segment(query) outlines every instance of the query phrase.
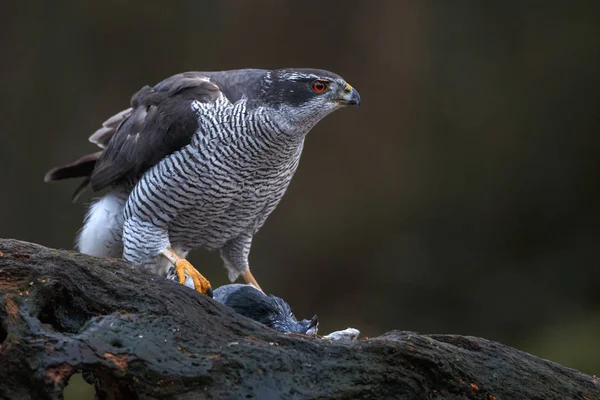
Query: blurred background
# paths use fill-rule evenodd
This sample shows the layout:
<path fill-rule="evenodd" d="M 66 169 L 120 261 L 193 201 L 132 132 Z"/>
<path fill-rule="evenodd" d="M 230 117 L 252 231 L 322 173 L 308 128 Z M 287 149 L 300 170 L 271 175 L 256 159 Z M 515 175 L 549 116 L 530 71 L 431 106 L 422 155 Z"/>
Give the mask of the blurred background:
<path fill-rule="evenodd" d="M 88 193 L 77 205 L 69 201 L 78 182 L 43 184 L 44 173 L 53 166 L 67 163 L 96 148 L 86 140 L 106 118 L 127 107 L 132 93 L 181 71 L 250 68 L 313 67 L 335 71 L 360 90 L 362 107 L 335 112 L 309 133 L 300 167 L 283 201 L 255 239 L 251 257 L 252 270 L 265 290 L 287 299 L 300 319 L 318 314 L 322 333 L 353 326 L 371 337 L 392 329 L 484 336 L 591 374 L 600 374 L 600 259 L 599 255 L 600 223 L 600 22 L 600 2 L 565 2 L 333 1 L 182 1 L 176 2 L 107 0 L 100 2 L 10 2 L 3 5 L 0 27 L 0 136 L 0 235 L 70 250 L 92 195 Z M 217 286 L 228 282 L 218 254 L 197 250 L 189 259 Z"/>

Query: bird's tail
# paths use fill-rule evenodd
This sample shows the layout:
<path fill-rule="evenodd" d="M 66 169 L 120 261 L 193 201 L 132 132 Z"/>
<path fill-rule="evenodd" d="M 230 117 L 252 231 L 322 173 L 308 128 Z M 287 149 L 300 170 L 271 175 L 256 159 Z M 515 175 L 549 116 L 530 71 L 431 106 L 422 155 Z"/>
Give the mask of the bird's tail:
<path fill-rule="evenodd" d="M 80 231 L 77 238 L 77 248 L 80 252 L 94 256 L 120 258 L 123 252 L 122 234 L 124 221 L 123 212 L 127 199 L 131 190 L 128 186 L 115 187 L 111 192 L 110 192 L 96 200 L 90 207 L 86 215 L 83 227 Z"/>
<path fill-rule="evenodd" d="M 45 182 L 49 182 L 72 178 L 85 178 L 73 194 L 72 198 L 75 203 L 79 196 L 89 185 L 91 180 L 91 175 L 95 168 L 97 162 L 101 157 L 103 150 L 83 156 L 74 162 L 65 166 L 57 167 L 47 172 L 44 178 Z M 102 127 L 89 137 L 89 141 L 102 149 L 107 147 L 111 139 L 124 121 L 131 115 L 132 109 L 131 107 L 112 116 L 102 124 Z"/>
<path fill-rule="evenodd" d="M 102 151 L 98 151 L 84 156 L 72 163 L 64 166 L 54 168 L 47 172 L 44 178 L 44 182 L 50 182 L 73 178 L 85 178 L 75 191 L 71 199 L 75 202 L 79 196 L 89 185 L 91 176 L 96 164 L 102 153 Z"/>

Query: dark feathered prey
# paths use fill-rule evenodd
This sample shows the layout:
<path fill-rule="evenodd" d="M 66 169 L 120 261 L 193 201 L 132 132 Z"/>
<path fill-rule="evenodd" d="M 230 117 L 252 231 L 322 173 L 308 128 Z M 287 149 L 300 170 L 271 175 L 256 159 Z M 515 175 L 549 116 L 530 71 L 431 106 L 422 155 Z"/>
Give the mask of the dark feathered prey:
<path fill-rule="evenodd" d="M 288 303 L 278 297 L 271 295 L 266 295 L 262 292 L 251 285 L 237 284 L 231 284 L 222 286 L 214 290 L 214 300 L 215 300 L 231 308 L 240 314 L 281 332 L 290 333 L 298 333 L 311 335 L 317 334 L 318 328 L 318 321 L 316 316 L 309 320 L 298 321 L 294 315 Z"/>
<path fill-rule="evenodd" d="M 164 277 L 169 265 L 174 265 L 180 282 L 184 283 L 186 275 L 192 278 L 197 290 L 207 293 L 211 285 L 184 259 L 193 248 L 219 249 L 231 281 L 241 275 L 245 281 L 258 286 L 249 269 L 248 258 L 253 237 L 280 201 L 298 166 L 306 135 L 322 118 L 345 105 L 358 105 L 360 98 L 357 91 L 336 74 L 317 69 L 282 69 L 278 70 L 244 70 L 213 72 L 188 72 L 172 76 L 152 87 L 146 85 L 132 97 L 129 107 L 110 118 L 88 139 L 103 150 L 81 158 L 77 162 L 49 171 L 45 179 L 51 181 L 80 176 L 85 178 L 76 195 L 89 183 L 94 191 L 107 190 L 106 194 L 92 204 L 78 238 L 78 249 L 84 253 L 106 257 L 120 257 L 145 266 Z"/>

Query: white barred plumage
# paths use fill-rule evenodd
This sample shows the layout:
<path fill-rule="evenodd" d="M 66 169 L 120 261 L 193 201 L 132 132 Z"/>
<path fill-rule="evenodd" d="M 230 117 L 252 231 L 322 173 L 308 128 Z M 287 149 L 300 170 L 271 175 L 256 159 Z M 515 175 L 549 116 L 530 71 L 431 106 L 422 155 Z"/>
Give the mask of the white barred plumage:
<path fill-rule="evenodd" d="M 152 88 L 145 87 L 132 98 L 132 107 L 109 119 L 91 140 L 105 150 L 98 156 L 82 158 L 86 163 L 76 163 L 48 172 L 47 181 L 83 175 L 96 191 L 109 186 L 110 192 L 92 205 L 78 240 L 79 251 L 102 256 L 113 256 L 122 252 L 123 258 L 148 267 L 163 276 L 170 266 L 194 248 L 221 249 L 221 257 L 232 281 L 242 274 L 249 274 L 248 257 L 253 237 L 282 198 L 298 166 L 306 134 L 321 119 L 341 106 L 359 103 L 358 93 L 337 75 L 322 70 L 240 70 L 209 73 L 185 73 L 169 78 Z M 315 80 L 325 83 L 328 90 L 323 93 L 311 89 Z"/>

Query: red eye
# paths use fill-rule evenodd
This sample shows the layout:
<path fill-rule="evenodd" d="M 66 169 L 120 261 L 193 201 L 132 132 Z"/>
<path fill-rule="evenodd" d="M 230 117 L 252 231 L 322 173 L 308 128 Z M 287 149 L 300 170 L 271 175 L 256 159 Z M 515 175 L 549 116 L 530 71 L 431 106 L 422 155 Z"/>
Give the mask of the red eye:
<path fill-rule="evenodd" d="M 318 93 L 322 93 L 326 90 L 328 86 L 327 82 L 322 81 L 320 80 L 316 80 L 312 85 L 313 90 Z"/>

